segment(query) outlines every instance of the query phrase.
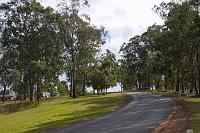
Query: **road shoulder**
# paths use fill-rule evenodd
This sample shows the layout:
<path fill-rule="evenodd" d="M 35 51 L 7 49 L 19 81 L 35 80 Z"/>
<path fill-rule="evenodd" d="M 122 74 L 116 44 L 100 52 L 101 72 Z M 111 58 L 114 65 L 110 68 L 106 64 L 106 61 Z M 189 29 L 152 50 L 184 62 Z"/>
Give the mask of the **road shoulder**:
<path fill-rule="evenodd" d="M 189 120 L 189 119 L 191 115 L 185 101 L 181 99 L 176 96 L 166 96 L 165 94 L 165 97 L 169 97 L 173 101 L 174 105 L 172 113 L 159 125 L 154 129 L 153 133 L 184 133 L 182 132 L 186 131 Z"/>

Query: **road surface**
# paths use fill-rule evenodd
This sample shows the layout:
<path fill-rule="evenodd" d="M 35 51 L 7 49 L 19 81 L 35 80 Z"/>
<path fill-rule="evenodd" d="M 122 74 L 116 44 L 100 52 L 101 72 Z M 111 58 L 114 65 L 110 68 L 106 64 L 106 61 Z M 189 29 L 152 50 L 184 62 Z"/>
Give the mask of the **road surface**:
<path fill-rule="evenodd" d="M 101 117 L 96 118 L 96 119 L 78 124 L 63 127 L 47 131 L 43 131 L 43 133 L 148 133 L 152 132 L 154 128 L 158 125 L 172 112 L 173 104 L 169 98 L 165 98 L 161 96 L 157 95 L 142 93 L 128 93 L 134 97 L 132 102 L 122 109 L 118 111 L 111 113 Z"/>

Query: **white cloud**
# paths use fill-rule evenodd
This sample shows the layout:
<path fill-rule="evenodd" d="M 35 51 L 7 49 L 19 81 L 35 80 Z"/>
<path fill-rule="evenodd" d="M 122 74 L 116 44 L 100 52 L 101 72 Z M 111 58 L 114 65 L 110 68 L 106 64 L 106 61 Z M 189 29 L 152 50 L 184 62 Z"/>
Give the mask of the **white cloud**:
<path fill-rule="evenodd" d="M 145 31 L 147 27 L 155 23 L 159 24 L 163 23 L 161 19 L 154 13 L 152 9 L 154 5 L 159 5 L 162 1 L 160 0 L 89 0 L 91 7 L 85 11 L 90 15 L 92 21 L 91 22 L 96 25 L 99 26 L 103 25 L 108 30 L 111 37 L 111 39 L 103 48 L 107 48 L 117 54 L 122 43 L 128 41 L 128 39 L 132 37 L 137 34 L 140 34 Z M 37 0 L 40 1 L 43 5 L 47 6 L 56 7 L 56 5 L 62 0 Z M 0 2 L 4 2 L 9 0 L 0 0 Z M 163 1 L 168 2 L 171 0 L 163 0 Z"/>
<path fill-rule="evenodd" d="M 104 25 L 109 32 L 111 37 L 111 41 L 105 46 L 103 46 L 110 49 L 117 54 L 122 43 L 128 41 L 128 39 L 132 37 L 137 34 L 140 34 L 146 30 L 148 26 L 150 26 L 155 23 L 160 24 L 164 22 L 153 12 L 152 8 L 155 6 L 153 5 L 158 5 L 163 1 L 157 0 L 105 0 L 90 0 L 91 4 L 91 6 L 88 12 L 90 14 L 92 21 L 95 25 Z M 164 0 L 167 2 L 170 0 Z"/>
<path fill-rule="evenodd" d="M 9 0 L 0 0 L 0 3 L 4 3 L 8 1 Z"/>

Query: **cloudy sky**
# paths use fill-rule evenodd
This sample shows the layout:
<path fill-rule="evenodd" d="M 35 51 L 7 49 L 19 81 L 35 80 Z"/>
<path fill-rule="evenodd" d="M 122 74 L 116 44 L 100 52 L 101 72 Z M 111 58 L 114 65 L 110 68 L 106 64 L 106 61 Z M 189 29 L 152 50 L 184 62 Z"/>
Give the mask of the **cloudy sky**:
<path fill-rule="evenodd" d="M 110 39 L 104 47 L 109 49 L 116 54 L 117 54 L 120 48 L 121 44 L 122 44 L 130 39 L 129 38 L 133 37 L 134 35 L 143 33 L 147 28 L 149 26 L 155 23 L 157 24 L 161 24 L 163 23 L 161 19 L 154 13 L 152 9 L 154 5 L 159 5 L 162 1 L 167 2 L 171 0 L 89 0 L 90 2 L 90 8 L 86 12 L 90 15 L 92 24 L 99 26 L 103 25 L 109 32 L 109 34 L 111 38 Z M 60 0 L 37 0 L 40 1 L 43 5 L 47 6 L 56 7 Z M 9 0 L 0 0 L 0 2 L 4 2 Z"/>
<path fill-rule="evenodd" d="M 109 32 L 111 37 L 111 39 L 105 47 L 108 48 L 117 54 L 120 48 L 120 47 L 122 43 L 127 41 L 132 37 L 137 34 L 141 34 L 142 33 L 151 25 L 155 23 L 160 24 L 164 22 L 153 12 L 152 8 L 155 6 L 153 5 L 158 5 L 163 1 L 161 0 L 90 0 L 90 2 L 91 6 L 89 10 L 89 14 L 91 15 L 92 23 L 96 24 L 97 25 L 104 25 Z M 165 0 L 165 2 L 169 1 L 170 0 Z"/>

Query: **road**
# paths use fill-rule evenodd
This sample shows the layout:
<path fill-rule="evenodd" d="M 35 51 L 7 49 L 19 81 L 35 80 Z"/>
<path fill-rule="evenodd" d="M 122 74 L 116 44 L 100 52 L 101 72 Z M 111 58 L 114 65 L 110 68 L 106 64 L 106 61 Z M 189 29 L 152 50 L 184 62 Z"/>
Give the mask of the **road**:
<path fill-rule="evenodd" d="M 152 132 L 154 128 L 158 125 L 172 112 L 173 104 L 169 98 L 165 98 L 161 96 L 157 95 L 142 93 L 128 93 L 134 97 L 132 102 L 122 109 L 118 111 L 111 113 L 101 117 L 96 118 L 96 119 L 78 124 L 67 126 L 60 128 L 54 129 L 50 131 L 43 131 L 43 133 L 148 133 Z"/>

